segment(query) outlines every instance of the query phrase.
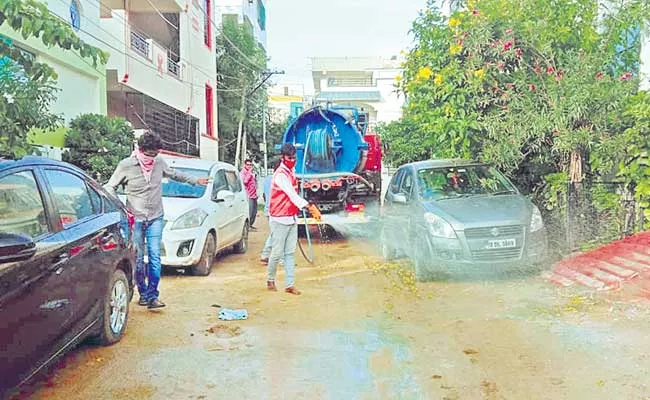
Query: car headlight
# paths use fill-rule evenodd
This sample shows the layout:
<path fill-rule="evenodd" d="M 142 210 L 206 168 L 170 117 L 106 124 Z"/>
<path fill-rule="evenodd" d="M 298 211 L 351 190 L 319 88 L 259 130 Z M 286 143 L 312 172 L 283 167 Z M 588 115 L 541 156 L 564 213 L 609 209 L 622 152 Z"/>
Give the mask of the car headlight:
<path fill-rule="evenodd" d="M 208 215 L 206 212 L 200 209 L 194 209 L 187 212 L 177 219 L 172 225 L 171 230 L 176 230 L 194 228 L 201 226 L 204 221 Z"/>
<path fill-rule="evenodd" d="M 544 226 L 542 216 L 540 211 L 537 206 L 533 206 L 533 208 L 530 226 L 530 230 L 531 232 L 535 232 L 543 228 Z"/>
<path fill-rule="evenodd" d="M 451 225 L 446 221 L 440 217 L 432 213 L 427 212 L 423 215 L 425 219 L 428 224 L 430 233 L 435 237 L 450 238 L 457 238 L 456 234 Z"/>

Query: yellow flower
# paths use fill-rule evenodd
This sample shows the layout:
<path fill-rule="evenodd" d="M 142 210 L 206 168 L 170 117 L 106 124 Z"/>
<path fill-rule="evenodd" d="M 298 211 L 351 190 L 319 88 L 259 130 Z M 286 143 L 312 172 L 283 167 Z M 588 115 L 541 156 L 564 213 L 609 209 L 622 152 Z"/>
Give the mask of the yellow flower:
<path fill-rule="evenodd" d="M 431 76 L 433 73 L 431 69 L 427 66 L 422 68 L 417 72 L 416 79 L 419 80 L 428 80 Z"/>
<path fill-rule="evenodd" d="M 452 44 L 449 49 L 449 51 L 451 55 L 455 55 L 459 54 L 462 50 L 462 45 L 458 44 Z"/>
<path fill-rule="evenodd" d="M 480 79 L 484 77 L 485 73 L 484 69 L 479 69 L 475 71 L 474 72 L 474 77 Z"/>
<path fill-rule="evenodd" d="M 443 79 L 441 74 L 435 74 L 434 81 L 435 84 L 438 85 L 442 84 L 443 80 Z"/>
<path fill-rule="evenodd" d="M 458 18 L 454 17 L 451 17 L 449 20 L 449 25 L 452 29 L 457 27 L 459 26 L 461 22 Z"/>
<path fill-rule="evenodd" d="M 399 75 L 398 74 L 395 78 L 396 81 L 399 82 L 402 80 L 402 77 Z"/>

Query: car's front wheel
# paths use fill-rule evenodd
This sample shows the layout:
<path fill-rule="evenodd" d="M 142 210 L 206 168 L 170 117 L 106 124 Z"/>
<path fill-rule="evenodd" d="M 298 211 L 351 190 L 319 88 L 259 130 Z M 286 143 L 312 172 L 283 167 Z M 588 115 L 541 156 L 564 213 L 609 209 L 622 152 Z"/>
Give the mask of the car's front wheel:
<path fill-rule="evenodd" d="M 248 239 L 249 229 L 248 222 L 245 222 L 242 231 L 242 235 L 240 241 L 236 244 L 234 246 L 234 252 L 238 254 L 243 254 L 247 252 L 248 248 Z"/>
<path fill-rule="evenodd" d="M 385 261 L 389 261 L 394 260 L 397 256 L 395 248 L 393 245 L 390 234 L 388 233 L 388 229 L 384 224 L 381 229 L 380 238 L 380 247 L 382 256 Z"/>
<path fill-rule="evenodd" d="M 103 345 L 110 345 L 120 340 L 124 333 L 126 328 L 128 318 L 129 306 L 130 290 L 128 281 L 124 271 L 118 269 L 114 271 L 108 286 L 108 291 L 105 295 L 103 301 L 103 308 L 102 325 L 99 337 L 99 343 Z"/>
<path fill-rule="evenodd" d="M 413 264 L 414 272 L 418 281 L 424 281 L 432 279 L 433 275 L 433 250 L 430 241 L 425 237 L 419 234 L 415 241 L 416 245 L 411 251 L 412 253 L 411 260 Z"/>
<path fill-rule="evenodd" d="M 215 238 L 213 234 L 209 233 L 207 237 L 199 263 L 191 267 L 190 271 L 193 275 L 200 276 L 205 276 L 209 275 L 213 264 L 216 252 L 216 242 Z"/>

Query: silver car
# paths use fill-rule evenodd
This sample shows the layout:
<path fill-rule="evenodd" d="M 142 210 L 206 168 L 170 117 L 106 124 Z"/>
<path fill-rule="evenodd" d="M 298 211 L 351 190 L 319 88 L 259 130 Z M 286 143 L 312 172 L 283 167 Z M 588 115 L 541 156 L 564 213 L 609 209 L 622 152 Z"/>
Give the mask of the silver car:
<path fill-rule="evenodd" d="M 508 179 L 492 166 L 464 160 L 431 160 L 402 165 L 391 180 L 385 196 L 382 213 L 381 245 L 383 256 L 388 259 L 404 256 L 412 259 L 418 280 L 423 280 L 437 274 L 468 271 L 472 268 L 494 266 L 524 266 L 541 263 L 545 260 L 547 252 L 547 238 L 540 211 L 529 199 L 522 195 Z"/>

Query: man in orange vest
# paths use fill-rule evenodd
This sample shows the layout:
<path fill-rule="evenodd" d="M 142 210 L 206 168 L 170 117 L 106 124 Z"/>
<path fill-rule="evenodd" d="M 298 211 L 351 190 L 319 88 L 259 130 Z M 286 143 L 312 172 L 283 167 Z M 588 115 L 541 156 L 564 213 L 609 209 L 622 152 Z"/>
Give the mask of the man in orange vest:
<path fill-rule="evenodd" d="M 297 216 L 300 210 L 307 209 L 316 220 L 320 222 L 321 214 L 315 204 L 311 204 L 297 194 L 297 180 L 295 176 L 294 169 L 296 162 L 296 148 L 291 144 L 287 143 L 282 146 L 281 153 L 281 165 L 274 171 L 271 187 L 269 211 L 272 247 L 268 265 L 267 289 L 273 291 L 277 291 L 275 280 L 278 262 L 283 258 L 286 277 L 286 283 L 285 292 L 297 295 L 302 294 L 295 286 L 294 276 L 295 262 L 295 253 L 297 241 Z"/>

